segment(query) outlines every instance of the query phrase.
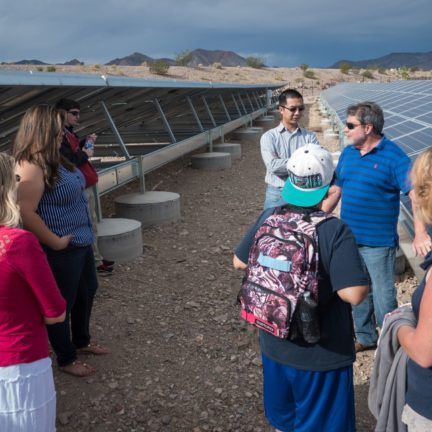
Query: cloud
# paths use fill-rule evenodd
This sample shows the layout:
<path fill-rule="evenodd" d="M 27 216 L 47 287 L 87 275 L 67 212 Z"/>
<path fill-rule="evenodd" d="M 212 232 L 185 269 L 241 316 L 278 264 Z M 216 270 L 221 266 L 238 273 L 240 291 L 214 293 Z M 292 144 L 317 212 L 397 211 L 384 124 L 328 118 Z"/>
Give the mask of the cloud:
<path fill-rule="evenodd" d="M 240 53 L 253 53 L 266 59 L 266 63 L 290 66 L 306 63 L 312 66 L 327 66 L 342 58 L 355 60 L 376 57 L 396 51 L 429 51 L 432 37 L 430 22 L 432 3 L 427 0 L 419 0 L 410 3 L 405 0 L 364 0 L 360 3 L 349 3 L 338 0 L 305 0 L 298 2 L 283 0 L 181 0 L 125 0 L 120 3 L 116 0 L 77 0 L 73 2 L 62 0 L 17 0 L 0 5 L 0 38 L 2 42 L 0 61 L 6 61 L 36 58 L 51 62 L 61 62 L 74 58 L 93 63 L 101 63 L 138 51 L 153 57 L 172 57 L 179 51 L 198 48 L 231 50 Z"/>

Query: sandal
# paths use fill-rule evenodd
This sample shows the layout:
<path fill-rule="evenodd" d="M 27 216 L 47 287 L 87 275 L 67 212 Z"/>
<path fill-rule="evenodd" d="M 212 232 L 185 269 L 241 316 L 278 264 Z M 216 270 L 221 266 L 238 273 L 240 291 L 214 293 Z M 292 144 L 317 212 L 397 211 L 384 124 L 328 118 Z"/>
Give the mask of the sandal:
<path fill-rule="evenodd" d="M 105 355 L 111 352 L 108 348 L 102 346 L 95 342 L 90 342 L 87 346 L 77 349 L 78 352 L 82 354 Z"/>
<path fill-rule="evenodd" d="M 96 371 L 96 369 L 86 363 L 76 360 L 71 363 L 61 367 L 59 367 L 59 370 L 63 372 L 71 375 L 77 377 L 87 377 L 94 374 Z"/>

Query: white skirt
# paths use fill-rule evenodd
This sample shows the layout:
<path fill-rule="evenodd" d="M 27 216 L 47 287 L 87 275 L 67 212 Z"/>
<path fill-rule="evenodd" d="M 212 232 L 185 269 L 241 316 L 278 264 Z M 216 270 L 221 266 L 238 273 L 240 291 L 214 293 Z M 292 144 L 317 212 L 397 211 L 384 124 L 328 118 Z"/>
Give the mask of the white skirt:
<path fill-rule="evenodd" d="M 4 367 L 0 367 L 0 431 L 17 432 L 51 432 L 55 431 L 56 410 L 56 395 L 54 385 L 53 376 L 50 358 L 46 358 L 30 363 L 25 363 Z"/>

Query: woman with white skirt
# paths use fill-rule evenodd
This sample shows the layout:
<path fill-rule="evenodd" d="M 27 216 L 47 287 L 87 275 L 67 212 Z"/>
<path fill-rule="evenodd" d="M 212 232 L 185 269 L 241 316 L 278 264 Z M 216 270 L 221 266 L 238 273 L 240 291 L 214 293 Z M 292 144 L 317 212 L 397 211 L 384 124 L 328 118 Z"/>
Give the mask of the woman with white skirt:
<path fill-rule="evenodd" d="M 0 334 L 0 431 L 15 432 L 55 432 L 56 406 L 56 398 L 51 363 L 49 356 L 46 325 L 61 322 L 65 319 L 66 302 L 61 295 L 41 246 L 34 235 L 17 227 L 20 221 L 19 210 L 16 204 L 16 181 L 14 171 L 14 159 L 4 153 L 0 153 Z"/>

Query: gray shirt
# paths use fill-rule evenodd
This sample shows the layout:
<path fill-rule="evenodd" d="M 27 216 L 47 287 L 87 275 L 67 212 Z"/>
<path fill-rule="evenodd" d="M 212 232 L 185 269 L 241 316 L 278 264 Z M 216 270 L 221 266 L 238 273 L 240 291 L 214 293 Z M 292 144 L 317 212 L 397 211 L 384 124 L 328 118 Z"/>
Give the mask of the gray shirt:
<path fill-rule="evenodd" d="M 287 163 L 293 152 L 297 149 L 307 144 L 315 144 L 319 145 L 318 139 L 314 133 L 299 127 L 291 134 L 281 123 L 276 127 L 269 130 L 262 135 L 260 142 L 262 158 L 266 167 L 266 171 L 265 182 L 272 186 L 279 187 L 283 187 L 287 176 Z"/>

